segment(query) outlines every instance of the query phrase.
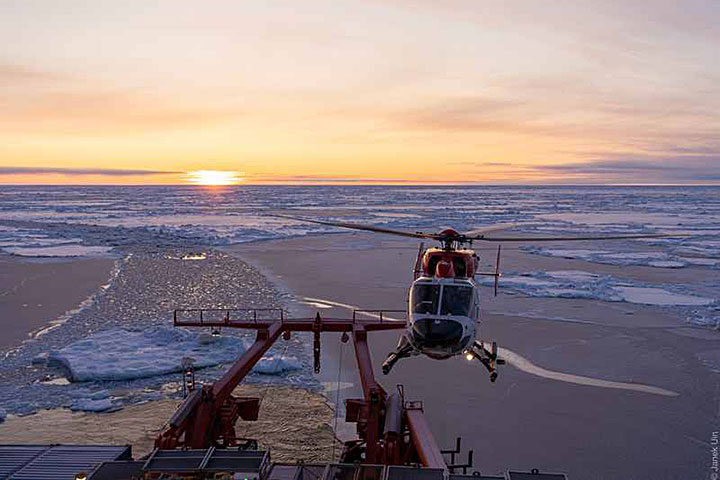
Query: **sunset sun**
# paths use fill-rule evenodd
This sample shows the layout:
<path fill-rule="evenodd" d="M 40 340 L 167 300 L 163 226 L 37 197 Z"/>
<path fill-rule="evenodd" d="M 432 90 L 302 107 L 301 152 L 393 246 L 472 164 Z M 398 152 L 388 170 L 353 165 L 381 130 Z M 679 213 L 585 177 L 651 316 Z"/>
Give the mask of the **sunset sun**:
<path fill-rule="evenodd" d="M 201 170 L 187 172 L 187 178 L 189 182 L 199 185 L 212 186 L 234 185 L 242 181 L 242 173 L 233 171 Z"/>

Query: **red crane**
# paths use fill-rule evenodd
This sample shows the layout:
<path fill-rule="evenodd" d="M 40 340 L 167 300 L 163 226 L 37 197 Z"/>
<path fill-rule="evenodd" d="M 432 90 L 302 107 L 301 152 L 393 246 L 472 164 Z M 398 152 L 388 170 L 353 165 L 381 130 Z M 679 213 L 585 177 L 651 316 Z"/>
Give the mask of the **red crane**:
<path fill-rule="evenodd" d="M 406 329 L 406 321 L 384 319 L 382 311 L 354 311 L 352 319 L 324 318 L 318 313 L 314 318 L 285 318 L 283 311 L 276 309 L 197 309 L 193 310 L 175 310 L 174 325 L 185 327 L 236 328 L 257 330 L 256 341 L 218 381 L 192 391 L 178 408 L 155 441 L 155 445 L 158 449 L 225 447 L 237 445 L 235 425 L 239 418 L 251 421 L 257 419 L 260 398 L 232 396 L 232 392 L 280 336 L 289 339 L 292 332 L 312 332 L 314 336 L 314 366 L 317 373 L 320 367 L 320 332 L 342 332 L 342 340 L 346 342 L 352 337 L 364 398 L 346 400 L 346 421 L 357 423 L 358 440 L 345 442 L 340 462 L 394 465 L 415 464 L 446 470 L 447 466 L 424 417 L 422 403 L 405 401 L 402 388 L 389 395 L 375 379 L 367 341 L 368 332 Z M 372 313 L 378 319 L 360 318 L 362 313 Z"/>

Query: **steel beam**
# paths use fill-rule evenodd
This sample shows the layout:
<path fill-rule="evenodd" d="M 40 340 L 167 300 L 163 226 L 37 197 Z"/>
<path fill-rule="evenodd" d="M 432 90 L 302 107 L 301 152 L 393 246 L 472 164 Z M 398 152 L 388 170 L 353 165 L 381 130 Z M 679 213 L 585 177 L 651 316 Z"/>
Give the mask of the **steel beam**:
<path fill-rule="evenodd" d="M 421 407 L 416 405 L 411 404 L 406 407 L 406 417 L 411 436 L 412 441 L 423 466 L 430 468 L 437 468 L 447 470 L 447 466 L 440 450 L 428 425 Z"/>
<path fill-rule="evenodd" d="M 258 330 L 256 340 L 253 344 L 223 376 L 210 387 L 206 386 L 201 390 L 201 402 L 192 410 L 193 417 L 192 421 L 185 430 L 185 444 L 194 448 L 205 448 L 213 444 L 223 431 L 223 426 L 219 425 L 220 417 L 220 409 L 229 398 L 235 388 L 250 371 L 277 339 L 282 331 L 282 321 L 277 321 L 267 329 Z"/>
<path fill-rule="evenodd" d="M 377 382 L 374 376 L 371 358 L 367 341 L 367 332 L 364 327 L 357 325 L 353 328 L 353 339 L 356 357 L 365 400 L 366 416 L 367 421 L 364 438 L 366 445 L 365 462 L 371 464 L 381 461 L 383 454 L 380 442 L 381 429 L 383 421 L 381 417 L 387 395 L 383 388 Z"/>
<path fill-rule="evenodd" d="M 212 393 L 215 401 L 221 404 L 227 399 L 235 388 L 240 382 L 252 369 L 265 353 L 275 342 L 282 332 L 283 328 L 283 322 L 277 321 L 265 329 L 258 330 L 256 340 L 253 344 L 229 370 L 218 380 L 212 385 Z"/>
<path fill-rule="evenodd" d="M 181 327 L 199 327 L 236 328 L 257 330 L 268 329 L 276 323 L 281 323 L 284 331 L 302 331 L 309 332 L 315 329 L 315 318 L 300 318 L 271 321 L 236 320 L 226 319 L 215 321 L 176 320 L 173 325 Z M 404 329 L 408 327 L 405 320 L 390 320 L 358 319 L 322 318 L 322 332 L 351 332 L 357 325 L 367 331 L 382 331 Z"/>

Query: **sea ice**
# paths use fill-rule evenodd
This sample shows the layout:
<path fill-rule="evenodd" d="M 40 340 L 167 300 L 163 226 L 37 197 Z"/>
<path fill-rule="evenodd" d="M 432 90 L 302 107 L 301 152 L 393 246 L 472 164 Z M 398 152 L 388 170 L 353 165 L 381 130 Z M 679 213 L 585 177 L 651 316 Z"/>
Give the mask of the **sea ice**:
<path fill-rule="evenodd" d="M 89 397 L 92 400 L 101 400 L 106 399 L 110 397 L 110 394 L 108 390 L 102 390 L 91 393 Z"/>
<path fill-rule="evenodd" d="M 42 352 L 31 359 L 31 363 L 35 365 L 41 365 L 47 363 L 48 356 L 48 352 Z"/>
<path fill-rule="evenodd" d="M 102 412 L 114 411 L 122 408 L 121 406 L 112 402 L 109 398 L 105 398 L 97 400 L 90 398 L 77 399 L 71 404 L 70 409 L 73 411 Z"/>
<path fill-rule="evenodd" d="M 62 245 L 43 247 L 7 247 L 3 249 L 8 253 L 20 256 L 45 257 L 81 257 L 102 256 L 108 254 L 112 249 L 112 247 L 100 246 L 90 246 L 69 244 L 71 245 Z"/>
<path fill-rule="evenodd" d="M 682 245 L 674 248 L 674 253 L 681 255 L 695 255 L 700 256 L 700 258 L 710 259 L 715 258 L 715 259 L 720 258 L 720 249 L 715 248 L 711 247 L 689 244 L 687 245 Z"/>
<path fill-rule="evenodd" d="M 197 369 L 235 361 L 247 348 L 244 339 L 228 335 L 214 337 L 190 331 L 185 329 L 156 326 L 140 330 L 113 329 L 97 333 L 67 346 L 60 350 L 51 352 L 48 359 L 50 365 L 61 365 L 67 372 L 68 378 L 74 382 L 109 380 L 127 380 L 157 376 L 182 371 L 183 359 L 189 357 L 193 359 L 193 364 Z M 299 362 L 292 358 L 278 358 L 270 357 L 259 361 L 256 371 L 260 373 L 277 374 L 301 368 Z"/>
<path fill-rule="evenodd" d="M 673 292 L 660 287 L 631 285 L 609 277 L 605 277 L 588 272 L 572 270 L 562 270 L 560 271 L 536 272 L 525 273 L 521 275 L 509 275 L 500 279 L 501 286 L 515 290 L 532 297 L 569 298 L 580 298 L 661 306 L 706 306 L 715 303 L 715 299 L 682 293 Z M 493 279 L 481 278 L 479 282 L 486 285 L 493 284 Z"/>
<path fill-rule="evenodd" d="M 710 312 L 696 311 L 690 316 L 689 321 L 694 324 L 709 327 L 713 327 L 716 329 L 720 330 L 720 310 L 718 306 L 716 312 Z"/>
<path fill-rule="evenodd" d="M 542 280 L 529 275 L 524 275 L 522 274 L 518 276 L 511 276 L 501 277 L 500 282 L 503 286 L 534 287 L 532 288 L 547 287 L 551 287 L 555 285 L 555 283 L 551 281 L 547 280 Z M 491 283 L 495 281 L 492 279 Z"/>
<path fill-rule="evenodd" d="M 566 281 L 579 282 L 587 282 L 594 281 L 600 278 L 599 275 L 588 272 L 576 270 L 561 270 L 557 271 L 547 271 L 547 275 L 555 279 Z"/>
<path fill-rule="evenodd" d="M 659 268 L 683 268 L 687 264 L 680 261 L 664 260 L 660 260 L 658 261 L 652 261 L 648 262 L 648 266 Z"/>
<path fill-rule="evenodd" d="M 686 266 L 690 263 L 683 258 L 679 258 L 662 252 L 615 252 L 596 250 L 574 249 L 554 249 L 538 247 L 525 247 L 522 249 L 532 254 L 547 256 L 580 260 L 597 263 L 613 265 L 628 266 L 649 266 L 659 268 L 682 268 Z"/>
<path fill-rule="evenodd" d="M 297 359 L 293 358 L 271 357 L 262 358 L 256 365 L 253 370 L 256 373 L 271 375 L 283 374 L 284 372 L 300 370 L 302 368 L 302 364 Z"/>
<path fill-rule="evenodd" d="M 589 290 L 585 290 L 569 288 L 548 288 L 544 290 L 542 295 L 534 295 L 537 296 L 544 296 L 556 298 L 569 298 L 592 299 L 597 299 L 598 295 L 594 292 Z"/>
<path fill-rule="evenodd" d="M 579 225 L 589 225 L 597 227 L 603 227 L 609 225 L 643 225 L 662 226 L 668 223 L 679 225 L 679 220 L 672 221 L 670 215 L 663 213 L 640 212 L 627 209 L 623 211 L 591 212 L 576 213 L 572 212 L 553 213 L 537 215 L 542 219 L 566 221 Z"/>
<path fill-rule="evenodd" d="M 578 259 L 591 261 L 592 257 L 595 255 L 600 255 L 610 253 L 605 251 L 580 249 L 549 249 L 538 247 L 525 247 L 523 249 L 531 253 L 541 255 L 558 257 L 570 259 Z"/>
<path fill-rule="evenodd" d="M 713 299 L 689 295 L 670 292 L 661 288 L 653 287 L 643 287 L 623 285 L 618 285 L 611 287 L 621 296 L 622 300 L 631 303 L 652 305 L 665 306 L 694 306 L 709 305 L 713 303 Z"/>
<path fill-rule="evenodd" d="M 706 266 L 713 266 L 720 265 L 720 259 L 707 258 L 691 257 L 681 257 L 681 260 L 686 262 L 690 264 Z"/>

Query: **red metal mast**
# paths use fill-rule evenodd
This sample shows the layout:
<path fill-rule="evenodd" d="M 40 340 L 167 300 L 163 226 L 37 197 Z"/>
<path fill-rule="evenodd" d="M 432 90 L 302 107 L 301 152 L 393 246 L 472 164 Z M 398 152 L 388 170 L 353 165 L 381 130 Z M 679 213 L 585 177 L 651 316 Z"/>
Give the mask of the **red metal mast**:
<path fill-rule="evenodd" d="M 351 332 L 364 398 L 346 400 L 346 421 L 356 422 L 359 440 L 346 442 L 340 461 L 348 463 L 359 461 L 370 464 L 403 464 L 420 463 L 426 467 L 447 469 L 446 464 L 424 418 L 421 402 L 406 402 L 400 392 L 389 395 L 375 379 L 367 339 L 367 332 L 406 329 L 406 321 L 384 320 L 382 311 L 373 312 L 379 319 L 358 318 L 356 311 L 352 319 L 322 318 L 319 313 L 313 318 L 285 318 L 281 310 L 175 310 L 174 325 L 184 327 L 241 328 L 258 330 L 255 342 L 218 381 L 194 391 L 184 400 L 156 440 L 155 445 L 159 449 L 188 448 L 207 448 L 211 446 L 230 446 L 236 444 L 235 424 L 239 418 L 256 421 L 259 408 L 259 398 L 234 397 L 231 393 L 280 336 L 302 331 L 314 332 L 315 371 L 319 371 L 320 332 Z M 279 312 L 276 318 L 257 318 L 268 312 Z M 221 318 L 217 320 L 205 320 L 208 314 Z M 189 314 L 196 316 L 189 320 L 178 318 Z M 241 319 L 232 318 L 238 314 L 245 318 Z"/>

